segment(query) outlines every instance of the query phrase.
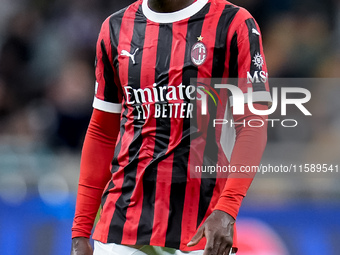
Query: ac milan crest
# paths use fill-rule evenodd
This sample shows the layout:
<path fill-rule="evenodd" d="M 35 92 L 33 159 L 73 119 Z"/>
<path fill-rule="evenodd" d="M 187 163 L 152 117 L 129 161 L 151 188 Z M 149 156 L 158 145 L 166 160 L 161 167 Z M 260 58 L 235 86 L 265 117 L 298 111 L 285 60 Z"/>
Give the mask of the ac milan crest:
<path fill-rule="evenodd" d="M 201 42 L 198 42 L 194 44 L 191 50 L 191 59 L 194 64 L 198 66 L 204 63 L 206 59 L 207 54 L 207 50 L 205 45 Z"/>

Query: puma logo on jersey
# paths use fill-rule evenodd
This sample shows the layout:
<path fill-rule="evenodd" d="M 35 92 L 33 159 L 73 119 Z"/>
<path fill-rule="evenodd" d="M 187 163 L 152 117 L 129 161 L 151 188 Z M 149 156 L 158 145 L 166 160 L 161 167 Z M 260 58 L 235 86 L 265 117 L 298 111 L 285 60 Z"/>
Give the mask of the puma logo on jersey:
<path fill-rule="evenodd" d="M 252 28 L 252 33 L 256 34 L 256 35 L 260 36 L 260 33 L 254 28 Z"/>
<path fill-rule="evenodd" d="M 139 49 L 140 48 L 136 48 L 133 54 L 132 54 L 125 50 L 122 50 L 120 55 L 122 56 L 126 56 L 131 58 L 133 64 L 136 64 L 135 59 L 135 55 Z"/>

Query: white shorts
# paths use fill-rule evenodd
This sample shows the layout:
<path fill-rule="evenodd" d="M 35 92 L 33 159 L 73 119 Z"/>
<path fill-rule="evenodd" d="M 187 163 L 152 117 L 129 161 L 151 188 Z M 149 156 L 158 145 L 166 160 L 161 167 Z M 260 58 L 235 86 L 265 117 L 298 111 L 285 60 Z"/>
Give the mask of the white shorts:
<path fill-rule="evenodd" d="M 93 255 L 202 255 L 204 251 L 202 250 L 193 251 L 187 252 L 171 248 L 162 247 L 146 245 L 140 247 L 139 249 L 124 245 L 112 243 L 109 243 L 105 244 L 98 241 L 94 241 L 94 251 Z M 235 255 L 235 253 L 230 253 L 230 255 Z"/>

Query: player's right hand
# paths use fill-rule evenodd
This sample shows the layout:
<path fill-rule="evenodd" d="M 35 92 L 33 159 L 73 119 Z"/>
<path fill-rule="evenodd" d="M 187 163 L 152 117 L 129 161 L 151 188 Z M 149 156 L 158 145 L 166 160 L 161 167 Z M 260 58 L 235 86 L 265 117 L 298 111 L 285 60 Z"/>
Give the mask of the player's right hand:
<path fill-rule="evenodd" d="M 93 254 L 93 250 L 90 244 L 89 238 L 83 237 L 76 237 L 72 239 L 72 242 L 71 255 L 91 255 Z"/>

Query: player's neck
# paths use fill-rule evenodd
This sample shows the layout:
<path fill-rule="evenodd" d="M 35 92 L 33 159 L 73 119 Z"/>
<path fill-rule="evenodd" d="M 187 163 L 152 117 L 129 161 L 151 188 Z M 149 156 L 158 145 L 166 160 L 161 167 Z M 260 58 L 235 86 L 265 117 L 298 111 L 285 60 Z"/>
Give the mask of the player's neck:
<path fill-rule="evenodd" d="M 196 0 L 148 0 L 148 5 L 150 9 L 156 12 L 165 13 L 170 12 L 174 12 L 182 9 L 188 6 L 194 2 Z"/>

